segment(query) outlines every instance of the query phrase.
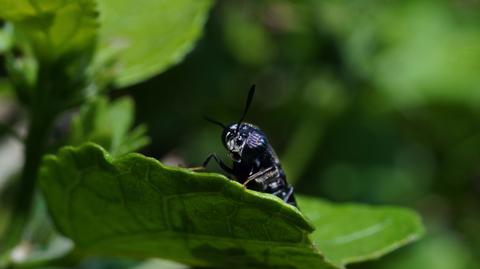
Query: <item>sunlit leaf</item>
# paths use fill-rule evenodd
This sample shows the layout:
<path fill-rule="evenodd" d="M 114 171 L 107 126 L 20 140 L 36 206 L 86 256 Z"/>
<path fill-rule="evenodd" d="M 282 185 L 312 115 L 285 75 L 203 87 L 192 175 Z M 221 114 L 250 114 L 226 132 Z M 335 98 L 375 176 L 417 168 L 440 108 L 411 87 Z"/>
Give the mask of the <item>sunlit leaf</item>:
<path fill-rule="evenodd" d="M 212 0 L 179 0 L 173 1 L 159 0 L 155 1 L 143 0 L 133 2 L 124 0 L 101 0 L 99 4 L 101 25 L 100 32 L 100 50 L 96 57 L 97 63 L 110 61 L 113 56 L 115 62 L 114 73 L 116 83 L 120 86 L 125 86 L 139 82 L 161 72 L 171 65 L 180 61 L 191 50 L 194 43 L 199 37 L 207 17 L 208 11 L 212 3 Z"/>

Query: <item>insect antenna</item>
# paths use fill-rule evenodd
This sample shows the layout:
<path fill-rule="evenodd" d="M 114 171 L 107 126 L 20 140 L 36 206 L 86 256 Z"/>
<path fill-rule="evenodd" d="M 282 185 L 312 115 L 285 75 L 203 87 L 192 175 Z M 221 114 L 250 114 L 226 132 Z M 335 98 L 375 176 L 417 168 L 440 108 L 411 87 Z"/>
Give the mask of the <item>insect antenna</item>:
<path fill-rule="evenodd" d="M 203 116 L 203 118 L 209 122 L 214 124 L 217 125 L 221 126 L 223 129 L 227 128 L 224 124 L 207 116 Z"/>
<path fill-rule="evenodd" d="M 238 131 L 241 123 L 244 119 L 247 113 L 254 96 L 255 90 L 256 85 L 254 84 L 253 84 L 250 89 L 248 95 L 245 107 L 242 116 L 238 122 L 237 127 L 237 129 Z"/>

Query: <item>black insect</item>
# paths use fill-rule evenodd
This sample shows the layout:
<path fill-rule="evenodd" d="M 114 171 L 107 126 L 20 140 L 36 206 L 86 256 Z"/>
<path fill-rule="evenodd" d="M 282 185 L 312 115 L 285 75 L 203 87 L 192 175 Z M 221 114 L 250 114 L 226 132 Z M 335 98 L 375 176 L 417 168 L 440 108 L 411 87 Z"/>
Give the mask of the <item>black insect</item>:
<path fill-rule="evenodd" d="M 250 89 L 243 114 L 239 121 L 231 124 L 227 126 L 217 121 L 207 117 L 204 118 L 212 123 L 221 126 L 223 130 L 221 137 L 223 144 L 228 151 L 234 165 L 230 167 L 217 157 L 215 153 L 210 154 L 203 164 L 205 168 L 212 158 L 216 161 L 223 170 L 234 177 L 236 181 L 241 183 L 248 188 L 257 191 L 273 194 L 277 196 L 287 203 L 297 206 L 294 196 L 294 190 L 292 186 L 287 183 L 285 174 L 277 156 L 267 139 L 266 135 L 256 126 L 243 122 L 253 98 L 255 91 L 255 84 Z"/>

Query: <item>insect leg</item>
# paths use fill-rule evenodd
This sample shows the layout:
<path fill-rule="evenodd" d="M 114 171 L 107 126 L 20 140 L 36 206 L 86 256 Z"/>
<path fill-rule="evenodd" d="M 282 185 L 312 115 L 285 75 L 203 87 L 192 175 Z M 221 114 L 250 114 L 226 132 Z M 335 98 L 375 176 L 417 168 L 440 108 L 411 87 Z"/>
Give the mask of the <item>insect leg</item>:
<path fill-rule="evenodd" d="M 222 160 L 217 157 L 215 153 L 212 153 L 207 157 L 202 166 L 205 167 L 208 165 L 209 161 L 213 158 L 217 163 L 220 167 L 221 168 L 226 172 L 230 174 L 233 174 L 233 169 L 226 165 Z"/>
<path fill-rule="evenodd" d="M 261 182 L 262 182 L 267 178 L 273 176 L 269 174 L 273 168 L 271 167 L 267 168 L 269 169 L 262 170 L 248 177 L 248 179 L 242 184 L 245 186 L 250 182 L 253 180 L 254 180 L 260 183 Z"/>
<path fill-rule="evenodd" d="M 294 196 L 293 195 L 294 189 L 291 185 L 287 187 L 285 188 L 287 189 L 282 189 L 275 192 L 273 194 L 280 198 L 285 202 L 291 204 L 295 206 L 297 206 Z"/>
<path fill-rule="evenodd" d="M 247 184 L 256 178 L 252 177 L 249 177 L 242 185 L 244 185 L 242 186 L 246 188 Z"/>

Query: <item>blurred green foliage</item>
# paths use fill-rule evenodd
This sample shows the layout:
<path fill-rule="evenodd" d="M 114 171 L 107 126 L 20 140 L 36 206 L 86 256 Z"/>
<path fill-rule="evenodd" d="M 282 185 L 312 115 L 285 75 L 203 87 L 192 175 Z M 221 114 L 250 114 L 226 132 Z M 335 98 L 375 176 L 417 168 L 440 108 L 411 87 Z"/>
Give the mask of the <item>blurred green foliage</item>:
<path fill-rule="evenodd" d="M 281 0 L 218 1 L 213 7 L 202 40 L 181 64 L 156 77 L 125 89 L 111 93 L 113 98 L 126 94 L 134 95 L 138 123 L 146 123 L 152 142 L 143 152 L 173 164 L 198 166 L 210 152 L 224 153 L 220 140 L 220 129 L 201 120 L 202 114 L 207 114 L 223 122 L 238 120 L 248 86 L 257 83 L 258 92 L 247 118 L 265 131 L 280 157 L 290 182 L 296 184 L 296 192 L 324 197 L 334 201 L 355 201 L 376 204 L 392 204 L 417 208 L 426 220 L 428 234 L 426 239 L 377 261 L 351 266 L 355 268 L 386 269 L 409 268 L 467 269 L 480 267 L 480 126 L 477 122 L 480 118 L 480 75 L 480 5 L 478 1 L 460 0 L 351 1 Z M 156 61 L 156 56 L 141 51 L 129 53 L 125 47 L 133 43 L 113 38 L 120 46 L 95 57 L 98 67 L 110 67 L 102 75 L 122 86 L 130 85 L 152 75 L 165 67 Z M 155 66 L 122 81 L 122 72 L 129 76 L 128 69 L 121 63 L 112 62 L 112 56 L 123 50 L 129 63 L 151 59 Z M 157 36 L 155 18 L 125 15 L 125 20 L 117 21 L 128 33 L 135 20 L 151 22 L 149 26 L 132 34 L 139 37 Z M 7 24 L 0 33 L 0 53 L 11 45 Z M 87 268 L 102 265 L 120 268 L 112 261 L 101 261 L 81 266 Z M 197 37 L 198 25 L 186 25 L 192 39 Z M 169 59 L 166 63 L 176 63 L 191 47 L 187 45 L 182 48 L 179 58 Z M 15 62 L 22 67 L 31 68 L 31 61 Z M 11 86 L 1 81 L 0 94 Z M 118 10 L 129 13 L 129 5 Z M 149 14 L 148 10 L 136 14 Z"/>
<path fill-rule="evenodd" d="M 480 151 L 479 99 L 480 71 L 480 5 L 475 1 L 305 1 L 225 1 L 217 3 L 207 24 L 205 35 L 187 60 L 158 77 L 128 89 L 137 102 L 138 120 L 149 126 L 152 143 L 145 151 L 150 155 L 190 165 L 199 165 L 210 152 L 223 153 L 219 129 L 203 121 L 200 116 L 207 114 L 223 122 L 235 121 L 239 117 L 247 90 L 251 83 L 256 83 L 259 90 L 246 120 L 262 127 L 279 155 L 291 182 L 295 182 L 297 192 L 326 197 L 336 201 L 356 201 L 377 204 L 399 204 L 417 208 L 427 220 L 429 234 L 427 239 L 376 262 L 353 266 L 353 268 L 476 268 L 480 266 Z M 175 111 L 175 116 L 167 115 L 167 111 Z"/>
<path fill-rule="evenodd" d="M 137 6 L 142 9 L 132 13 L 130 1 L 102 1 L 100 5 L 96 0 L 67 1 L 49 0 L 0 0 L 0 52 L 1 56 L 0 85 L 3 105 L 0 109 L 0 136 L 8 138 L 0 141 L 2 158 L 7 159 L 13 155 L 13 163 L 20 163 L 21 169 L 12 166 L 10 170 L 19 174 L 18 179 L 5 172 L 12 164 L 5 165 L 0 178 L 2 205 L 0 244 L 0 267 L 30 259 L 29 255 L 39 249 L 50 249 L 42 241 L 56 241 L 43 238 L 41 226 L 57 235 L 50 222 L 42 222 L 37 220 L 48 220 L 46 209 L 35 205 L 43 205 L 43 196 L 34 200 L 37 191 L 36 183 L 43 155 L 65 144 L 77 145 L 91 140 L 102 145 L 115 155 L 119 155 L 136 150 L 148 144 L 145 126 L 141 125 L 134 129 L 134 106 L 132 100 L 127 97 L 110 102 L 106 93 L 114 86 L 125 86 L 148 78 L 179 62 L 189 51 L 201 33 L 211 4 L 211 0 L 197 1 L 144 1 Z M 153 21 L 158 22 L 160 26 L 150 27 Z M 25 129 L 24 134 L 18 134 L 17 129 Z M 130 20 L 124 20 L 124 16 L 130 16 Z M 21 149 L 15 148 L 19 143 Z"/>
<path fill-rule="evenodd" d="M 128 97 L 123 97 L 110 102 L 105 98 L 100 97 L 86 104 L 71 120 L 69 134 L 63 144 L 74 145 L 80 145 L 87 141 L 96 143 L 106 149 L 114 156 L 121 155 L 129 152 L 133 152 L 143 147 L 149 143 L 149 138 L 145 136 L 147 126 L 141 125 L 131 130 L 135 114 L 133 101 Z"/>

